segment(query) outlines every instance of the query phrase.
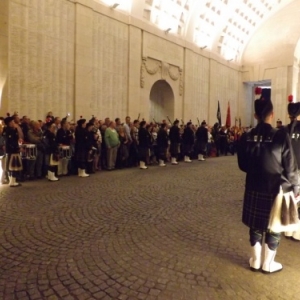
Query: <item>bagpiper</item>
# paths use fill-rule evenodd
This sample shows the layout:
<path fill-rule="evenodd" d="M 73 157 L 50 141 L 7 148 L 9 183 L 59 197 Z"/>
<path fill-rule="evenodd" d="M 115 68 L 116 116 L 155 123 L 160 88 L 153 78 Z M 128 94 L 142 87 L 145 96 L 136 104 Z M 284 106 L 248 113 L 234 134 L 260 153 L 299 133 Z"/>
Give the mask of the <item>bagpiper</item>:
<path fill-rule="evenodd" d="M 291 141 L 295 156 L 297 165 L 298 172 L 298 176 L 299 178 L 300 170 L 300 121 L 298 120 L 300 115 L 300 104 L 299 102 L 295 103 L 291 102 L 288 105 L 288 112 L 290 120 L 290 124 L 285 127 L 286 131 L 287 131 L 291 138 Z M 294 232 L 286 232 L 285 235 L 286 237 L 296 241 L 300 241 L 300 229 Z M 288 100 L 292 101 L 293 99 L 290 95 Z"/>
<path fill-rule="evenodd" d="M 18 130 L 14 122 L 14 117 L 7 116 L 4 121 L 6 126 L 3 131 L 3 135 L 5 139 L 5 147 L 7 156 L 6 169 L 8 171 L 9 181 L 9 187 L 18 187 L 22 185 L 15 181 L 19 172 L 23 170 L 22 162 L 20 154 L 20 148 L 19 143 L 23 143 L 19 136 Z"/>

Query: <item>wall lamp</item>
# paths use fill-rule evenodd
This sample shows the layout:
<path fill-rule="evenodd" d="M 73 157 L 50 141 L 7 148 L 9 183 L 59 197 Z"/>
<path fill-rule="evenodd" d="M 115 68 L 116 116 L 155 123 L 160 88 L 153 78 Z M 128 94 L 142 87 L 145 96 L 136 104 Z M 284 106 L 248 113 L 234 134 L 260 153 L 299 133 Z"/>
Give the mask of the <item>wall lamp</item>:
<path fill-rule="evenodd" d="M 114 9 L 118 7 L 119 5 L 119 3 L 116 3 L 112 5 L 111 8 Z"/>
<path fill-rule="evenodd" d="M 173 28 L 167 28 L 169 29 L 165 30 L 165 34 L 168 34 L 171 30 Z"/>
<path fill-rule="evenodd" d="M 206 45 L 202 47 L 200 47 L 200 49 L 204 49 L 207 48 L 207 45 Z"/>
<path fill-rule="evenodd" d="M 229 62 L 233 61 L 233 59 L 228 59 L 230 60 L 226 60 Z"/>

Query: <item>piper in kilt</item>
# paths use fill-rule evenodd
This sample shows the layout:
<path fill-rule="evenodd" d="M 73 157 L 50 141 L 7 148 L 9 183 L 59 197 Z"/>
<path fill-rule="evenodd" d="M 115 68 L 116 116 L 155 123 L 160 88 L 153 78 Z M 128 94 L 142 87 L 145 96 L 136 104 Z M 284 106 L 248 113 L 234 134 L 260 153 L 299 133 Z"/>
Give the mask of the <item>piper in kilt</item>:
<path fill-rule="evenodd" d="M 7 156 L 6 165 L 6 169 L 8 172 L 9 179 L 9 183 L 10 187 L 17 187 L 22 185 L 20 183 L 16 182 L 16 178 L 18 174 L 23 169 L 22 164 L 21 155 L 20 157 L 19 136 L 18 131 L 15 125 L 13 117 L 8 116 L 4 121 L 6 126 L 3 131 L 3 135 L 5 139 L 5 147 Z"/>
<path fill-rule="evenodd" d="M 259 99 L 255 101 L 255 117 L 258 121 L 258 125 L 248 133 L 242 136 L 238 149 L 238 161 L 240 169 L 247 173 L 242 218 L 243 223 L 249 227 L 251 250 L 252 255 L 249 262 L 251 270 L 258 271 L 262 268 L 263 273 L 270 273 L 282 270 L 282 265 L 274 260 L 279 243 L 281 234 L 269 231 L 268 228 L 271 209 L 277 195 L 281 187 L 284 193 L 292 191 L 297 195 L 298 193 L 298 180 L 297 169 L 290 139 L 286 131 L 274 129 L 271 125 L 273 118 L 273 106 L 271 100 L 265 99 Z M 265 234 L 265 242 L 262 246 L 263 234 Z M 264 256 L 262 259 L 262 247 L 264 247 Z"/>
<path fill-rule="evenodd" d="M 56 125 L 52 121 L 47 123 L 46 124 L 46 128 L 47 128 L 44 134 L 44 139 L 45 137 L 47 148 L 46 146 L 45 153 L 45 159 L 47 167 L 48 170 L 47 175 L 48 180 L 54 182 L 60 180 L 54 175 L 57 171 L 57 167 L 59 163 L 59 155 L 58 144 L 56 140 L 55 129 L 56 131 Z"/>
<path fill-rule="evenodd" d="M 298 120 L 300 115 L 300 103 L 298 102 L 296 103 L 289 103 L 288 106 L 288 111 L 289 117 L 291 121 L 290 124 L 285 127 L 287 131 L 291 138 L 292 145 L 294 152 L 298 170 L 298 176 L 300 172 L 300 121 Z M 300 229 L 296 230 L 298 231 L 292 232 L 286 232 L 285 235 L 286 237 L 290 237 L 291 239 L 296 241 L 300 241 Z"/>
<path fill-rule="evenodd" d="M 75 132 L 75 157 L 78 169 L 78 176 L 81 177 L 89 177 L 89 176 L 86 172 L 87 163 L 89 151 L 89 144 L 88 142 L 89 138 L 89 134 L 86 128 L 86 121 L 85 119 L 81 119 L 77 121 L 77 125 L 78 125 Z"/>
<path fill-rule="evenodd" d="M 157 143 L 159 159 L 159 166 L 164 167 L 166 166 L 165 162 L 166 160 L 166 156 L 168 145 L 169 139 L 167 131 L 167 125 L 163 123 L 162 125 L 161 123 L 161 127 L 158 132 L 157 137 Z"/>
<path fill-rule="evenodd" d="M 179 124 L 179 120 L 175 120 L 172 127 L 171 126 L 169 134 L 170 144 L 171 163 L 173 165 L 178 165 L 177 158 L 179 152 L 179 148 L 181 140 Z"/>

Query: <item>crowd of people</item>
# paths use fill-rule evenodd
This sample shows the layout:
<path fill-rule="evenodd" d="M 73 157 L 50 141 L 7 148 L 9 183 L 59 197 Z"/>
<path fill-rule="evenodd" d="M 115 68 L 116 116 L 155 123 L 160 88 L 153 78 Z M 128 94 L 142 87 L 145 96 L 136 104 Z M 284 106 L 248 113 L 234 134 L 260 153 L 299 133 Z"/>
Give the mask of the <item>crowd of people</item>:
<path fill-rule="evenodd" d="M 190 121 L 185 124 L 176 119 L 172 124 L 168 121 L 164 120 L 160 123 L 132 120 L 127 116 L 123 123 L 119 117 L 113 121 L 108 118 L 101 120 L 93 116 L 88 120 L 81 117 L 77 122 L 69 121 L 69 116 L 62 118 L 53 116 L 53 112 L 48 112 L 45 121 L 39 120 L 35 121 L 26 116 L 20 118 L 18 112 L 0 119 L 0 156 L 2 160 L 2 167 L 3 171 L 1 183 L 9 183 L 11 187 L 20 186 L 20 181 L 31 180 L 46 178 L 50 181 L 58 181 L 58 177 L 68 175 L 77 175 L 81 177 L 86 177 L 100 170 L 106 170 L 110 171 L 119 168 L 139 167 L 145 171 L 149 165 L 157 165 L 164 168 L 169 161 L 173 165 L 177 165 L 179 160 L 190 164 L 194 158 L 204 162 L 206 157 L 233 154 L 236 150 L 236 144 L 241 135 L 247 128 L 232 127 L 228 128 L 217 123 L 212 128 L 204 121 L 200 124 L 194 124 Z"/>

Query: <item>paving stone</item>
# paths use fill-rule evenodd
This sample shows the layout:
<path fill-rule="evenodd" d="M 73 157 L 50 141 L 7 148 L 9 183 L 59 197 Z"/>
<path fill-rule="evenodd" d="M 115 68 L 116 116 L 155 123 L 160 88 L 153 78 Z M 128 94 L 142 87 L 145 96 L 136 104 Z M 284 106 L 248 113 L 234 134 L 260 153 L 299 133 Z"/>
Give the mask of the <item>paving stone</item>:
<path fill-rule="evenodd" d="M 245 176 L 237 167 L 236 157 L 220 157 L 202 162 L 194 161 L 190 164 L 182 164 L 165 168 L 151 167 L 145 172 L 135 168 L 106 172 L 100 172 L 84 180 L 77 177 L 63 177 L 58 183 L 52 184 L 45 180 L 25 182 L 19 190 L 0 185 L 0 299 L 36 300 L 45 299 L 73 300 L 112 299 L 126 300 L 131 299 L 169 300 L 186 299 L 192 300 L 205 299 L 211 300 L 252 299 L 262 300 L 271 299 L 299 300 L 298 271 L 300 267 L 299 244 L 282 238 L 276 259 L 284 265 L 283 271 L 271 276 L 250 272 L 248 264 L 249 256 L 248 228 L 241 223 L 242 202 Z"/>

